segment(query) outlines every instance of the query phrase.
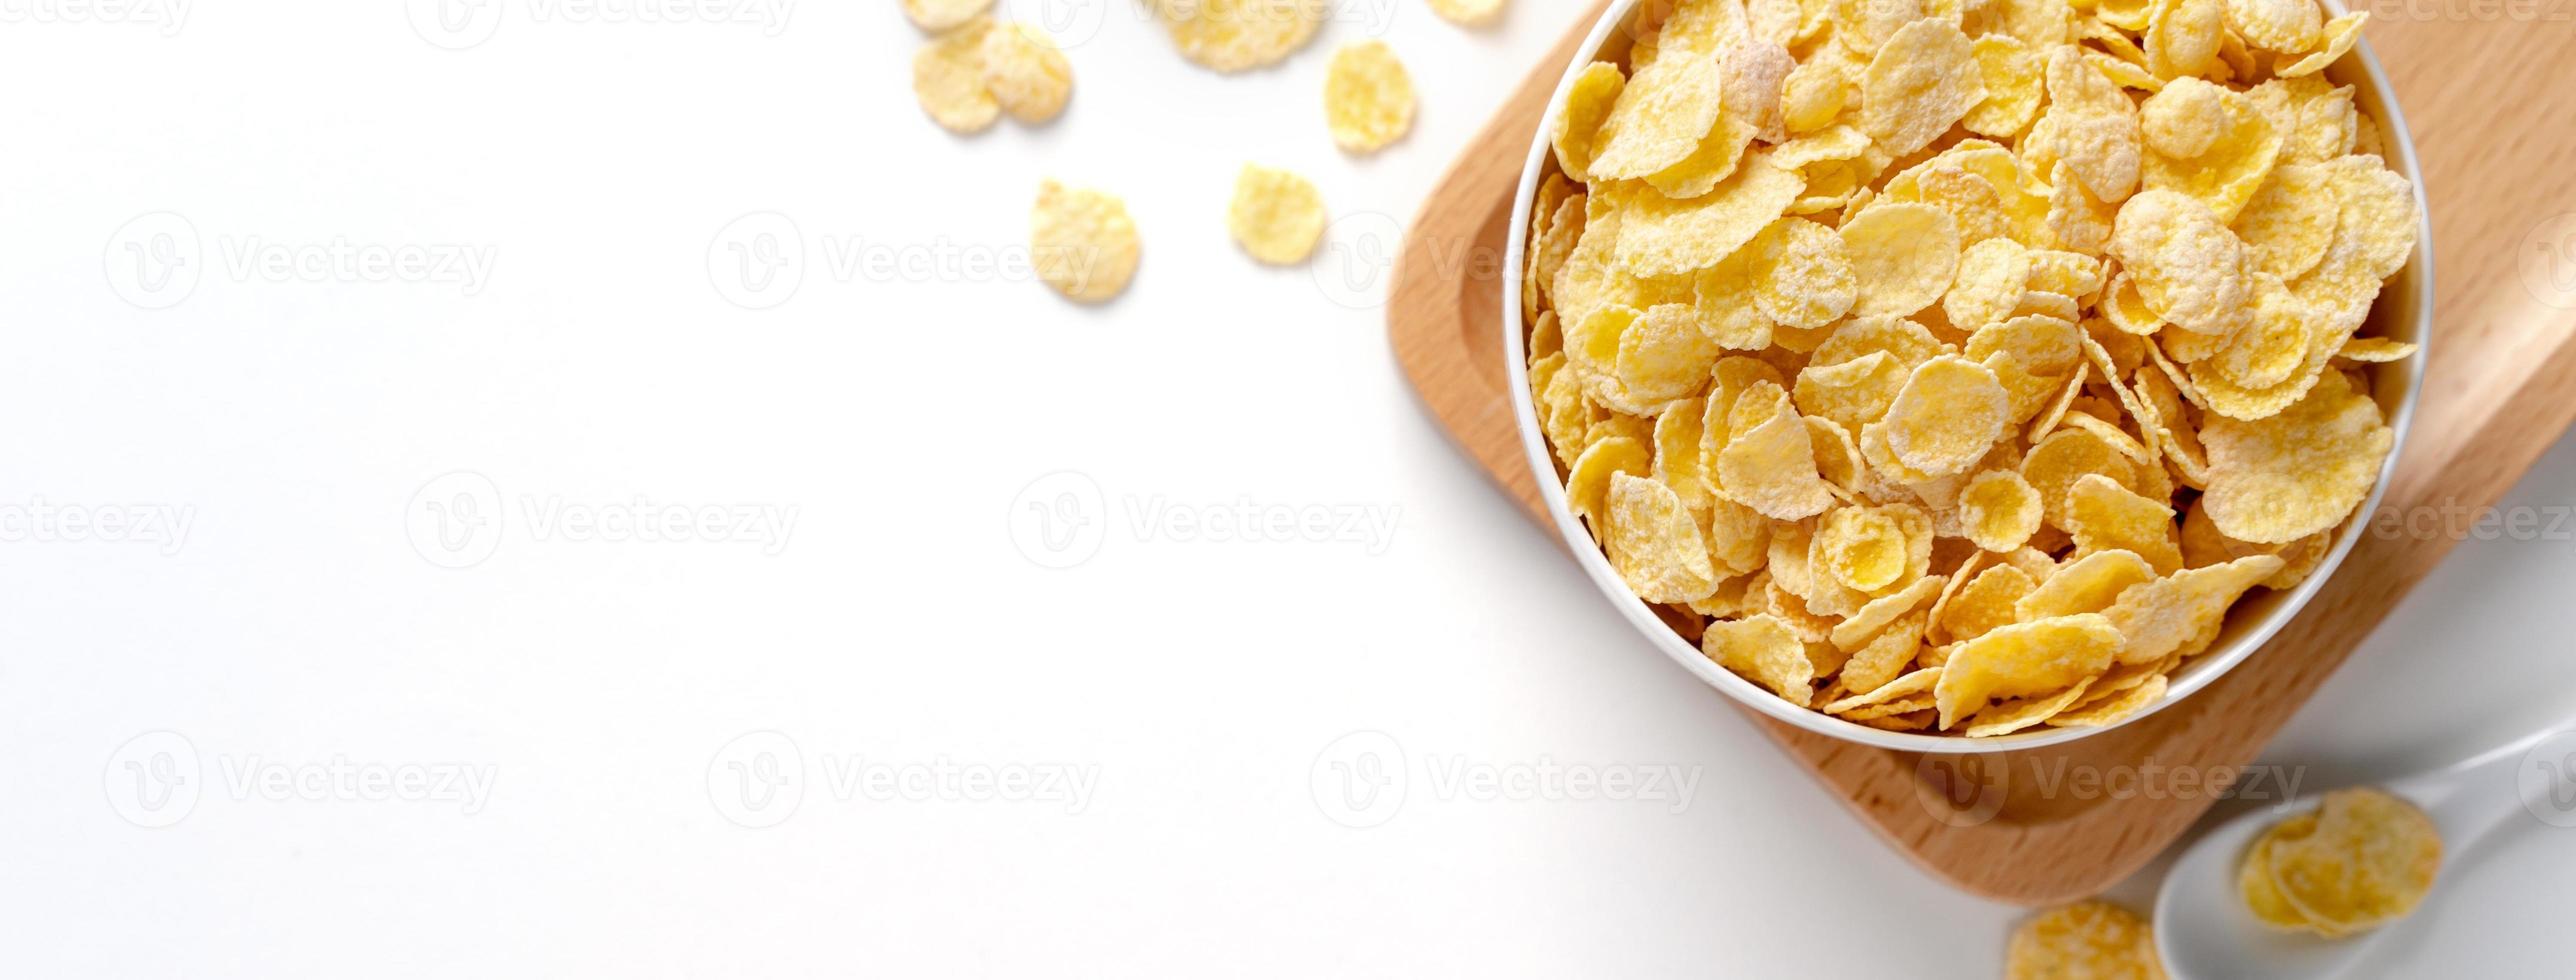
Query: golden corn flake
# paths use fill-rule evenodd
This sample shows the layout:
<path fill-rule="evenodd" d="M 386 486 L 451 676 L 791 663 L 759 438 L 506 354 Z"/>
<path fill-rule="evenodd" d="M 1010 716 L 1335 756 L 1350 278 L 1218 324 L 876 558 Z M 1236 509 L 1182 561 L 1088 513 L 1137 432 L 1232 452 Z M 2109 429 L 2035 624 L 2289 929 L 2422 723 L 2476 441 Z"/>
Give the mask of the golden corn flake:
<path fill-rule="evenodd" d="M 1084 303 L 1104 302 L 1122 293 L 1135 273 L 1141 255 L 1138 232 L 1121 199 L 1098 191 L 1066 188 L 1051 180 L 1043 182 L 1032 214 L 1032 260 L 1037 276 L 1067 298 Z"/>
<path fill-rule="evenodd" d="M 2099 684 L 2080 702 L 2046 719 L 2046 723 L 2053 727 L 2103 727 L 2125 720 L 2163 699 L 2169 687 L 2168 675 L 2157 673 L 2144 676 L 2142 682 L 2107 695 L 2099 694 Z"/>
<path fill-rule="evenodd" d="M 1905 536 L 1892 517 L 1859 507 L 1843 507 L 1827 514 L 1813 539 L 1812 569 L 1817 563 L 1843 585 L 1864 592 L 1879 589 L 1895 581 L 1905 568 Z"/>
<path fill-rule="evenodd" d="M 1784 78 L 1781 106 L 1784 127 L 1788 133 L 1812 133 L 1832 125 L 1842 111 L 1849 96 L 1849 82 L 1836 65 L 1823 59 L 1811 59 L 1795 68 Z"/>
<path fill-rule="evenodd" d="M 2221 225 L 2233 220 L 2262 184 L 2279 156 L 2284 137 L 2247 96 L 2199 78 L 2179 77 L 2141 105 L 2141 121 L 2147 149 L 2143 162 L 2142 178 L 2145 188 L 2175 191 L 2198 200 Z"/>
<path fill-rule="evenodd" d="M 2281 559 L 2266 555 L 2255 555 L 2207 567 L 2182 570 L 2122 592 L 2116 602 L 2102 614 L 2127 638 L 2118 658 L 2121 664 L 2151 663 L 2177 653 L 2188 656 L 2215 636 L 2228 609 L 2245 593 L 2282 568 Z"/>
<path fill-rule="evenodd" d="M 1691 396 L 1705 384 L 1723 349 L 1700 328 L 1693 306 L 1677 303 L 1656 305 L 1642 312 L 1621 336 L 1614 371 L 1623 393 L 1637 404 L 1657 406 Z"/>
<path fill-rule="evenodd" d="M 2080 614 L 2000 626 L 1967 641 L 1950 654 L 1935 690 L 1940 727 L 1947 729 L 1993 700 L 2054 694 L 2106 671 L 2121 648 L 2122 636 L 2101 614 Z"/>
<path fill-rule="evenodd" d="M 2347 935 L 2376 927 L 2409 914 L 2432 888 L 2442 861 L 2442 845 L 2436 825 L 2415 805 L 2379 790 L 2365 787 L 2328 792 L 2307 832 L 2273 838 L 2262 852 L 2276 896 L 2311 929 L 2329 936 Z"/>
<path fill-rule="evenodd" d="M 994 31 L 991 20 L 977 16 L 931 40 L 917 52 L 913 62 L 913 85 L 918 102 L 937 124 L 955 133 L 970 134 L 990 127 L 1002 109 L 985 81 L 984 48 L 986 37 Z"/>
<path fill-rule="evenodd" d="M 2255 543 L 2281 544 L 2333 527 L 2352 513 L 2369 493 L 2395 440 L 2374 402 L 2336 377 L 2317 384 L 2304 398 L 2280 414 L 2251 422 L 2213 415 L 2200 435 L 2209 455 L 2209 486 L 2201 500 L 2215 526 L 2230 538 Z"/>
<path fill-rule="evenodd" d="M 1881 203 L 1866 209 L 1838 229 L 1856 275 L 1857 295 L 1852 311 L 1855 316 L 1905 316 L 1926 308 L 1950 287 L 1957 269 L 1961 245 L 1956 220 L 1941 208 L 1919 203 Z"/>
<path fill-rule="evenodd" d="M 2094 198 L 2111 204 L 2126 200 L 2137 185 L 2141 164 L 2140 136 L 2136 108 L 2115 84 L 2071 47 L 2060 47 L 2051 54 L 2044 74 L 2051 107 L 2045 121 L 2053 126 L 2051 136 L 2059 155 Z"/>
<path fill-rule="evenodd" d="M 2319 41 L 2322 18 L 2321 8 L 2312 0 L 2229 0 L 2226 9 L 2226 24 L 2252 48 L 2283 54 L 2300 54 L 2312 49 Z"/>
<path fill-rule="evenodd" d="M 2037 581 L 2023 569 L 2007 564 L 1987 567 L 1961 588 L 1941 610 L 1934 621 L 1949 638 L 1956 641 L 1970 640 L 2017 620 L 2019 602 L 2038 587 Z"/>
<path fill-rule="evenodd" d="M 1951 354 L 1925 362 L 1913 372 L 1882 421 L 1863 428 L 1864 444 L 1873 429 L 1883 429 L 1887 447 L 1905 468 L 1934 477 L 1960 473 L 1981 459 L 2004 433 L 2009 406 L 2006 394 L 1992 372 L 1979 364 Z"/>
<path fill-rule="evenodd" d="M 1596 147 L 1597 133 L 1624 88 L 1625 77 L 1617 65 L 1606 62 L 1593 62 L 1577 75 L 1569 87 L 1565 103 L 1551 126 L 1551 144 L 1560 169 L 1576 181 L 1591 181 L 1590 166 Z"/>
<path fill-rule="evenodd" d="M 1634 476 L 1648 475 L 1651 465 L 1648 450 L 1634 439 L 1613 437 L 1591 442 L 1569 468 L 1566 489 L 1569 510 L 1595 528 L 1601 528 L 1605 519 L 1607 496 L 1612 476 L 1623 473 Z"/>
<path fill-rule="evenodd" d="M 2338 60 L 2354 46 L 2368 17 L 2367 12 L 2352 12 L 2329 19 L 2321 28 L 2321 42 L 2319 48 L 2295 59 L 2285 55 L 2277 64 L 2275 74 L 2284 78 L 2313 74 Z"/>
<path fill-rule="evenodd" d="M 2048 577 L 2016 604 L 2016 616 L 2023 621 L 2102 611 L 2111 607 L 2128 588 L 2153 580 L 2157 574 L 2142 557 L 2128 551 L 2098 551 L 2071 562 Z"/>
<path fill-rule="evenodd" d="M 1327 122 L 1335 142 L 1347 152 L 1372 153 L 1401 137 L 1410 128 L 1415 106 L 1415 92 L 1408 73 L 1384 41 L 1370 40 L 1346 44 L 1335 52 L 1328 68 L 1324 97 Z"/>
<path fill-rule="evenodd" d="M 1688 200 L 1674 200 L 1643 184 L 1617 184 L 1599 192 L 1624 212 L 1618 232 L 1616 258 L 1630 273 L 1641 276 L 1676 275 L 1713 267 L 1753 239 L 1795 199 L 1803 184 L 1797 174 L 1775 166 L 1764 151 L 1748 152 L 1732 174 L 1707 194 Z M 1855 249 L 1854 272 L 1867 276 Z M 1596 172 L 1603 161 L 1595 159 Z"/>
<path fill-rule="evenodd" d="M 2239 875 L 2239 888 L 2248 908 L 2262 925 L 2283 931 L 2321 931 L 2283 897 L 2274 882 L 2272 848 L 2276 844 L 2305 837 L 2313 833 L 2318 819 L 2317 813 L 2309 812 L 2294 816 L 2266 830 L 2248 850 Z"/>
<path fill-rule="evenodd" d="M 1798 328 L 1812 328 L 1827 325 L 1848 311 L 1856 298 L 1856 278 L 1843 241 L 1832 229 L 1811 220 L 1784 217 L 1772 223 L 1750 243 L 1747 270 L 1754 282 L 1753 297 L 1763 314 L 1776 323 Z"/>
<path fill-rule="evenodd" d="M 987 35 L 983 44 L 982 57 L 985 84 L 1000 109 L 1023 123 L 1042 123 L 1059 116 L 1073 91 L 1070 64 L 1052 39 L 1040 30 L 1019 22 L 994 28 Z"/>
<path fill-rule="evenodd" d="M 1611 474 L 1607 497 L 1607 530 L 1603 544 L 1612 564 L 1638 596 L 1650 602 L 1685 603 L 1707 597 L 1715 589 L 1716 577 L 1710 556 L 1690 512 L 1671 489 L 1656 481 L 1619 472 Z"/>
<path fill-rule="evenodd" d="M 1229 226 L 1235 240 L 1259 261 L 1280 266 L 1303 262 L 1310 255 L 1326 224 L 1326 214 L 1321 195 L 1310 181 L 1289 171 L 1246 164 L 1239 174 L 1229 212 Z"/>
<path fill-rule="evenodd" d="M 1714 662 L 1757 683 L 1799 707 L 1807 707 L 1813 696 L 1813 664 L 1806 655 L 1803 643 L 1782 620 L 1770 614 L 1758 614 L 1742 620 L 1709 624 L 1702 638 L 1702 651 Z"/>
<path fill-rule="evenodd" d="M 2006 980 L 2054 980 L 2080 977 L 2089 980 L 2161 980 L 2166 974 L 2157 955 L 2151 927 L 2133 912 L 2099 901 L 2087 901 L 2048 910 L 2023 923 L 2015 932 L 2009 944 L 2005 972 Z"/>
<path fill-rule="evenodd" d="M 2020 547 L 2040 528 L 2042 509 L 2038 493 L 2019 473 L 2009 470 L 1990 470 L 1971 476 L 1958 498 L 1959 519 L 1968 539 L 1986 551 L 2005 552 Z"/>
<path fill-rule="evenodd" d="M 1151 5 L 1182 54 L 1194 63 L 1221 72 L 1237 72 L 1276 64 L 1311 40 L 1327 11 L 1323 0 L 1151 0 Z"/>
<path fill-rule="evenodd" d="M 2224 34 L 2224 0 L 2162 0 L 2157 5 L 2144 40 L 2144 47 L 2149 59 L 2148 66 L 2158 78 L 2209 74 L 2217 67 Z"/>
<path fill-rule="evenodd" d="M 2316 267 L 2334 240 L 2341 205 L 2323 166 L 2312 164 L 2286 164 L 2277 167 L 2240 212 L 2232 227 L 2245 243 L 2254 269 L 2289 282 Z"/>
<path fill-rule="evenodd" d="M 902 0 L 901 5 L 906 15 L 920 29 L 934 33 L 946 31 L 964 24 L 989 10 L 993 0 Z"/>
<path fill-rule="evenodd" d="M 1721 106 L 1719 73 L 1714 62 L 1674 56 L 1640 68 L 1621 91 L 1598 132 L 1591 171 L 1595 179 L 1642 178 L 1684 161 L 1698 149 L 1702 140 L 1716 124 Z"/>
<path fill-rule="evenodd" d="M 1503 0 L 1431 0 L 1430 6 L 1437 15 L 1451 22 L 1462 26 L 1477 27 L 1491 24 L 1498 18 L 1503 6 Z"/>
<path fill-rule="evenodd" d="M 2386 363 L 2402 360 L 2414 354 L 2419 349 L 2416 344 L 2398 341 L 2383 337 L 2347 339 L 2334 355 L 2337 359 L 2362 363 Z"/>
<path fill-rule="evenodd" d="M 1900 27 L 1880 45 L 1861 79 L 1861 127 L 1891 156 L 1903 156 L 1925 146 L 1983 101 L 1987 94 L 1971 41 L 1957 26 L 1936 18 L 1923 18 Z M 1876 0 L 1865 5 L 1874 8 L 1893 6 L 1884 0 Z"/>
<path fill-rule="evenodd" d="M 1831 491 L 1819 472 L 1814 459 L 1812 441 L 1803 422 L 1785 398 L 1780 398 L 1771 416 L 1760 424 L 1732 433 L 1717 462 L 1721 485 L 1730 496 L 1774 520 L 1798 520 L 1821 513 L 1835 501 Z"/>
<path fill-rule="evenodd" d="M 2116 550 L 2134 553 L 2160 574 L 2179 570 L 2183 563 L 2175 526 L 2176 515 L 2171 507 L 2139 494 L 2100 474 L 2090 474 L 2078 479 L 2068 492 L 2067 528 L 2080 554 Z"/>
<path fill-rule="evenodd" d="M 1977 134 L 2004 140 L 2019 134 L 2036 118 L 2044 94 L 2039 59 L 2028 44 L 2008 35 L 1992 34 L 1977 38 L 1971 46 L 1985 92 L 1984 98 L 1960 120 L 1960 127 Z"/>

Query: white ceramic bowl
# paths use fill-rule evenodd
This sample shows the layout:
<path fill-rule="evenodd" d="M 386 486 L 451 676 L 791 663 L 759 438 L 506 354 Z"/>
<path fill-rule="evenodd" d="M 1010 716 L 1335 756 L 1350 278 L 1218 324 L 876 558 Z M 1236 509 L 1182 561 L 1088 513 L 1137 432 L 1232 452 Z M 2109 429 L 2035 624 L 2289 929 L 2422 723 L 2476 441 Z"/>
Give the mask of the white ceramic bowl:
<path fill-rule="evenodd" d="M 1637 629 L 1684 669 L 1750 708 L 1805 730 L 1882 748 L 1935 753 L 1968 753 L 2039 747 L 2075 741 L 2145 717 L 2196 692 L 2251 655 L 2282 628 L 2323 585 L 2368 526 L 2403 450 L 2427 356 L 2434 291 L 2431 229 L 2412 139 L 2380 66 L 2365 40 L 2324 74 L 2335 83 L 2354 86 L 2356 105 L 2381 122 L 2383 145 L 2395 154 L 2388 164 L 2414 184 L 2419 215 L 2418 244 L 2407 266 L 2386 284 L 2363 331 L 2422 345 L 2415 357 L 2373 367 L 2373 389 L 2397 437 L 2375 488 L 2340 532 L 2323 564 L 2297 588 L 2286 593 L 2256 589 L 2232 611 L 2214 645 L 2176 670 L 2166 697 L 2115 725 L 2042 729 L 1984 739 L 1883 731 L 1797 707 L 1714 663 L 1666 624 L 1627 587 L 1567 505 L 1555 459 L 1537 423 L 1527 376 L 1525 336 L 1519 301 L 1531 204 L 1544 177 L 1555 169 L 1543 123 L 1534 134 L 1514 203 L 1502 284 L 1501 321 L 1512 399 L 1522 440 L 1557 530 L 1586 573 Z M 1625 60 L 1641 0 L 1616 0 L 1589 34 L 1561 78 L 1544 119 L 1556 118 L 1573 76 L 1593 60 Z"/>

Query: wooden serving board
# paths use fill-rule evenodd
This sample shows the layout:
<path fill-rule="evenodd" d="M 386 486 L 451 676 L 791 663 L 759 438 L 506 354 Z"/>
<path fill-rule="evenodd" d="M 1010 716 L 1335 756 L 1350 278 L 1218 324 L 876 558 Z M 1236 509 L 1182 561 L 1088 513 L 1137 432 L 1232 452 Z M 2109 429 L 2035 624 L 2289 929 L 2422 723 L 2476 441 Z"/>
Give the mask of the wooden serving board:
<path fill-rule="evenodd" d="M 2427 19 L 2372 22 L 2365 36 L 2388 72 L 2415 136 L 2433 221 L 2438 299 L 2420 407 L 2384 505 L 2396 509 L 2491 506 L 2576 417 L 2576 188 L 2562 168 L 2576 148 L 2576 58 L 2567 57 L 2567 24 Z M 2144 865 L 2197 819 L 2214 794 L 2167 800 L 2047 797 L 2026 779 L 2007 779 L 1966 813 L 1950 806 L 1947 784 L 2000 764 L 2016 774 L 2059 765 L 2108 773 L 2148 766 L 2230 767 L 2248 763 L 2402 595 L 2447 554 L 2457 537 L 2365 534 L 2334 576 L 2278 638 L 2206 689 L 2144 720 L 2070 745 L 1982 757 L 1930 758 L 1841 742 L 1745 712 L 1869 826 L 1930 873 L 1976 895 L 2034 905 L 2093 895 Z M 1387 313 L 1393 349 L 1424 403 L 1457 444 L 1543 527 L 1550 524 L 1514 423 L 1498 321 L 1503 303 L 1498 262 L 1459 262 L 1459 256 L 1502 256 L 1520 168 L 1559 74 L 1607 3 L 1592 5 L 1472 142 L 1416 217 L 1397 265 Z"/>

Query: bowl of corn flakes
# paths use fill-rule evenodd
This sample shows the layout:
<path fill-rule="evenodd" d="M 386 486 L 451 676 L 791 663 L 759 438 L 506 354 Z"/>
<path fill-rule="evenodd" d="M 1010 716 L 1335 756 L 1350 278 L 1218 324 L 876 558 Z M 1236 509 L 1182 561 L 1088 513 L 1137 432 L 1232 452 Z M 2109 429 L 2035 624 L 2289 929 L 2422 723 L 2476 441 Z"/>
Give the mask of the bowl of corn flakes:
<path fill-rule="evenodd" d="M 2359 38 L 2367 16 L 2292 0 L 1619 0 L 1569 64 L 1528 153 L 1506 254 L 1503 332 L 1522 440 L 1559 530 L 1589 576 L 1668 656 L 1761 713 L 1812 731 L 1892 749 L 1961 753 L 2062 743 L 2140 718 L 2205 686 L 2277 634 L 2373 522 L 2417 393 L 2432 308 L 2431 245 L 2413 148 L 2383 73 Z"/>

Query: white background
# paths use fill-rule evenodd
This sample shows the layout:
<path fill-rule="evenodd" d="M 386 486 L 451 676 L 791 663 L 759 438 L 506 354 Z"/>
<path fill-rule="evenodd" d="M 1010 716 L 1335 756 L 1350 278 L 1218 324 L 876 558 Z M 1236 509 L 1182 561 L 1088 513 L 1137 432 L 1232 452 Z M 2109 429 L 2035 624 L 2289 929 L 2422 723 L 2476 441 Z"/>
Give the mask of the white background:
<path fill-rule="evenodd" d="M 1079 88 L 1062 120 L 956 139 L 923 118 L 908 89 L 918 34 L 886 1 L 792 6 L 786 24 L 653 22 L 507 0 L 463 36 L 416 33 L 401 3 L 202 2 L 178 22 L 2 3 L 0 278 L 10 325 L 0 412 L 16 422 L 0 470 L 0 776 L 0 976 L 1381 976 L 1994 975 L 2016 910 L 1957 895 L 1879 844 L 1723 702 L 1657 655 L 1421 415 L 1389 358 L 1381 323 L 1385 237 L 1578 9 L 1572 0 L 1525 1 L 1495 30 L 1463 32 L 1407 0 L 1346 3 L 1314 44 L 1277 69 L 1224 78 L 1189 65 L 1123 0 L 1057 7 Z M 2391 619 L 2272 748 L 2314 788 L 2434 764 L 2576 713 L 2574 541 L 2471 542 Z M 2384 974 L 2534 975 L 2560 947 L 2576 834 L 2522 821 L 2491 849 L 2455 858 L 2438 901 L 2398 931 Z M 1143 270 L 1122 300 L 1091 310 L 964 258 L 1015 255 L 1040 178 L 1123 193 L 1146 239 Z M 1261 269 L 1231 248 L 1221 218 L 1236 167 L 1251 158 L 1309 174 L 1345 222 L 1313 269 Z M 1410 63 L 1423 105 L 1409 139 L 1366 160 L 1333 149 L 1318 99 L 1330 47 L 1377 34 Z M 568 507 L 616 518 L 645 506 L 795 509 L 792 528 L 706 540 L 598 540 L 554 522 Z M 1481 801 L 1440 774 L 1540 766 L 1694 775 L 1689 803 L 1564 791 Z M 372 281 L 361 269 L 270 276 L 241 257 L 331 247 L 491 256 L 489 280 Z M 242 773 L 327 773 L 334 760 L 377 775 L 486 773 L 489 798 L 400 799 L 350 783 L 272 799 Z M 851 763 L 1089 779 L 1079 800 L 1031 787 L 876 793 L 831 784 Z M 1388 530 L 1211 540 L 1201 528 L 1245 505 Z M 2576 497 L 2576 449 L 2561 446 L 2517 494 L 2560 514 Z M 53 506 L 185 515 L 186 535 L 109 534 Z M 780 257 L 797 288 L 746 293 L 732 245 Z M 1049 550 L 1037 515 L 1067 491 L 1084 523 L 1071 551 Z M 838 276 L 826 258 L 851 246 L 929 266 Z M 1354 812 L 1339 780 L 1372 747 L 1379 798 Z M 477 509 L 453 552 L 434 533 L 463 494 Z"/>

